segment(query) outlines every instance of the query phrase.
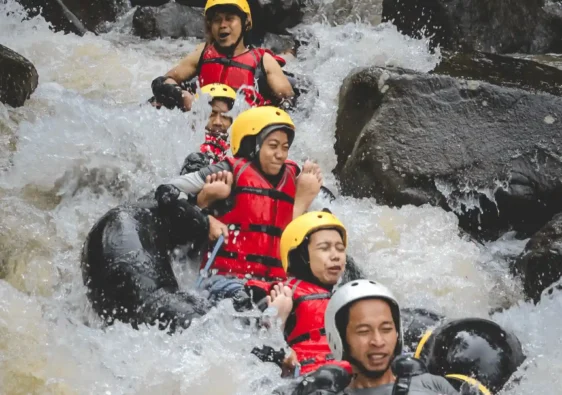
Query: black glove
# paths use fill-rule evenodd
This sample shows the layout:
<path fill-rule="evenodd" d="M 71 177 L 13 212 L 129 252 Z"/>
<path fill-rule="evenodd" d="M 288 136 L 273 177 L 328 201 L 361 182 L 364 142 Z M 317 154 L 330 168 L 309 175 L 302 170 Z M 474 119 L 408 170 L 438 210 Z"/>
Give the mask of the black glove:
<path fill-rule="evenodd" d="M 178 188 L 173 185 L 169 184 L 163 184 L 158 187 L 155 193 L 155 197 L 158 203 L 159 207 L 163 209 L 173 207 L 176 203 L 178 199 L 181 192 Z"/>
<path fill-rule="evenodd" d="M 163 289 L 159 289 L 149 296 L 140 307 L 139 314 L 140 319 L 137 323 L 146 323 L 152 325 L 158 323 L 160 330 L 168 329 L 170 334 L 180 330 L 188 328 L 191 324 L 193 318 L 201 317 L 208 312 L 211 306 L 206 300 L 193 294 L 182 292 L 171 293 Z"/>
<path fill-rule="evenodd" d="M 286 355 L 284 350 L 276 350 L 271 347 L 265 345 L 261 348 L 254 347 L 251 352 L 251 353 L 255 355 L 263 362 L 273 362 L 281 368 Z"/>
<path fill-rule="evenodd" d="M 169 184 L 163 184 L 158 187 L 155 193 L 155 197 L 159 207 L 164 217 L 168 218 L 172 235 L 176 244 L 185 244 L 192 241 L 198 250 L 206 241 L 208 237 L 209 227 L 209 221 L 208 216 L 204 214 L 200 208 L 195 205 L 191 204 L 185 199 L 179 199 L 180 191 L 177 187 Z"/>
<path fill-rule="evenodd" d="M 179 85 L 169 84 L 164 83 L 169 77 L 160 76 L 153 80 L 151 85 L 154 96 L 157 101 L 169 109 L 179 108 L 183 110 L 185 109 L 184 107 L 181 87 Z"/>
<path fill-rule="evenodd" d="M 252 301 L 244 286 L 245 281 L 234 277 L 219 275 L 214 275 L 205 280 L 202 285 L 202 288 L 208 292 L 208 298 L 210 302 L 217 303 L 224 299 L 229 298 L 231 299 L 235 310 L 239 312 L 249 310 L 252 308 Z"/>
<path fill-rule="evenodd" d="M 217 301 L 234 296 L 238 292 L 241 290 L 244 291 L 244 281 L 235 277 L 229 277 L 221 275 L 215 275 L 210 277 L 203 282 L 203 289 L 208 291 L 209 295 L 208 298 L 212 301 Z"/>
<path fill-rule="evenodd" d="M 391 369 L 396 378 L 396 380 L 393 389 L 392 395 L 407 395 L 409 392 L 411 378 L 428 372 L 426 365 L 420 360 L 406 355 L 402 355 L 395 358 L 391 365 Z"/>
<path fill-rule="evenodd" d="M 334 395 L 343 391 L 349 384 L 351 380 L 351 375 L 343 368 L 334 364 L 329 364 L 322 366 L 315 371 L 305 376 L 302 382 L 299 383 L 292 395 Z"/>
<path fill-rule="evenodd" d="M 210 165 L 210 160 L 208 156 L 203 153 L 199 152 L 195 152 L 188 155 L 184 161 L 182 169 L 180 175 L 192 173 L 198 171 L 203 168 Z"/>

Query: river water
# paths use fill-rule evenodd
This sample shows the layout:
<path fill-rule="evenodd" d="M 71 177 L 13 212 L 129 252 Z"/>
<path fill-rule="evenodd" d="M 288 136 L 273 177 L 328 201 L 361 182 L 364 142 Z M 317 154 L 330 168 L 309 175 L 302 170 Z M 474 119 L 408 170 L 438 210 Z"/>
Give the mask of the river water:
<path fill-rule="evenodd" d="M 130 35 L 131 10 L 104 35 L 79 37 L 52 32 L 40 17 L 22 22 L 21 8 L 11 0 L 0 6 L 0 42 L 30 59 L 39 71 L 39 87 L 23 108 L 14 109 L 0 105 L 0 394 L 266 394 L 280 382 L 278 367 L 260 363 L 248 351 L 264 342 L 280 345 L 279 334 L 252 333 L 227 317 L 231 307 L 226 302 L 183 333 L 171 337 L 153 328 L 134 329 L 118 323 L 106 329 L 89 307 L 80 271 L 80 251 L 88 231 L 99 217 L 119 203 L 139 197 L 178 171 L 184 157 L 202 141 L 206 108 L 191 114 L 165 110 L 157 111 L 142 103 L 151 95 L 149 83 L 193 48 L 196 42 L 167 40 L 143 41 Z M 331 208 L 349 227 L 351 252 L 368 275 L 392 287 L 403 306 L 425 306 L 450 317 L 487 316 L 489 312 L 504 308 L 492 318 L 517 333 L 528 357 L 524 378 L 509 394 L 556 393 L 561 384 L 562 297 L 558 294 L 536 306 L 522 302 L 521 286 L 508 275 L 508 260 L 521 252 L 526 242 L 517 240 L 509 233 L 494 243 L 480 245 L 459 234 L 455 215 L 430 206 L 394 208 L 378 205 L 374 199 L 338 198 Z M 319 97 L 307 97 L 294 119 L 299 127 L 291 157 L 299 162 L 310 157 L 322 164 L 329 188 L 338 189 L 330 170 L 337 163 L 333 149 L 337 95 L 342 80 L 352 68 L 367 65 L 396 65 L 424 72 L 432 69 L 439 61 L 439 53 L 431 54 L 425 42 L 404 37 L 391 25 L 370 26 L 358 24 L 331 27 L 319 24 L 308 26 L 318 41 L 303 51 L 298 61 L 290 62 L 287 68 L 308 75 L 319 88 Z M 188 287 L 193 279 L 186 268 L 175 265 L 182 287 Z M 328 204 L 320 199 L 314 207 Z"/>

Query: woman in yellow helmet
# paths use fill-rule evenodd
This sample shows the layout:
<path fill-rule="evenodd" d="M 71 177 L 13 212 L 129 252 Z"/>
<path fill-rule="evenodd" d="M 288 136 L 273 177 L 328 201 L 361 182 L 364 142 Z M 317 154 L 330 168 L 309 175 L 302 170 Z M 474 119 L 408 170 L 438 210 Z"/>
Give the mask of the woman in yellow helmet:
<path fill-rule="evenodd" d="M 178 217 L 186 210 L 184 205 L 189 203 L 180 197 L 183 192 L 187 196 L 199 195 L 192 200 L 212 215 L 208 215 L 208 223 L 188 224 L 184 226 L 200 226 L 202 231 L 208 232 L 210 241 L 215 241 L 222 235 L 225 241 L 211 267 L 213 273 L 225 275 L 229 274 L 240 278 L 249 277 L 271 280 L 282 280 L 287 277 L 280 258 L 279 245 L 282 232 L 292 219 L 305 212 L 318 193 L 322 183 L 322 175 L 318 166 L 310 162 L 305 163 L 301 172 L 295 163 L 287 159 L 289 149 L 294 139 L 295 127 L 289 115 L 281 109 L 267 106 L 253 108 L 242 113 L 235 119 L 231 129 L 230 141 L 233 157 L 201 169 L 197 172 L 184 175 L 160 186 L 155 194 L 163 213 Z M 203 196 L 206 183 L 219 183 L 225 188 L 215 196 Z M 218 212 L 209 202 L 225 199 L 232 203 Z M 207 263 L 204 256 L 202 267 Z"/>
<path fill-rule="evenodd" d="M 286 361 L 286 365 L 299 365 L 301 374 L 310 373 L 326 363 L 334 363 L 351 372 L 350 364 L 345 361 L 334 361 L 325 333 L 324 324 L 324 316 L 333 288 L 342 278 L 346 265 L 347 232 L 340 220 L 326 210 L 307 213 L 293 220 L 286 228 L 282 235 L 280 247 L 283 266 L 290 278 L 286 284 L 275 284 L 268 298 L 268 305 L 277 309 L 277 314 L 284 324 L 284 330 L 287 342 L 293 350 L 292 356 Z M 253 282 L 248 282 L 246 286 L 252 286 Z"/>
<path fill-rule="evenodd" d="M 257 90 L 257 74 L 261 73 L 265 76 L 269 89 L 276 100 L 274 104 L 283 104 L 295 95 L 291 85 L 281 68 L 285 61 L 275 56 L 271 51 L 260 48 L 249 48 L 244 36 L 252 29 L 252 17 L 247 0 L 207 0 L 205 7 L 206 30 L 208 38 L 206 43 L 201 44 L 163 77 L 159 77 L 153 81 L 152 87 L 156 100 L 169 108 L 179 107 L 189 111 L 194 97 L 178 85 L 198 75 L 199 86 L 222 82 L 236 90 L 242 88 L 250 105 L 263 105 L 268 103 Z"/>

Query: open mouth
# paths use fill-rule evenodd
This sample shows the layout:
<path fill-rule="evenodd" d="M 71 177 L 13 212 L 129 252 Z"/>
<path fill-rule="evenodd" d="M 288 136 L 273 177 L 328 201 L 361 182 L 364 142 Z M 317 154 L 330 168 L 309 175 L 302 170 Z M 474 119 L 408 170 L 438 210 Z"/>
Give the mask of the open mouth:
<path fill-rule="evenodd" d="M 222 32 L 224 33 L 219 33 L 219 39 L 223 39 L 227 38 L 230 34 L 231 33 Z"/>
<path fill-rule="evenodd" d="M 339 274 L 341 271 L 341 267 L 337 266 L 332 266 L 334 267 L 330 267 L 327 269 L 329 273 L 334 274 Z"/>
<path fill-rule="evenodd" d="M 369 354 L 368 357 L 370 362 L 374 364 L 380 363 L 381 362 L 386 358 L 387 354 L 373 353 L 375 354 Z"/>

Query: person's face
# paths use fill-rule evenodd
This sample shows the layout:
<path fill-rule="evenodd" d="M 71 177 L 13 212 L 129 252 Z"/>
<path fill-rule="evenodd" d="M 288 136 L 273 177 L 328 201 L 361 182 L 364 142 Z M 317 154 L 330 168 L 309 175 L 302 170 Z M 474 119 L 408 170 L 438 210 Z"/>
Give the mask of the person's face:
<path fill-rule="evenodd" d="M 314 233 L 310 236 L 308 247 L 310 266 L 313 275 L 323 284 L 332 285 L 336 284 L 343 274 L 346 263 L 346 250 L 341 236 L 339 232 L 333 229 L 324 229 Z"/>
<path fill-rule="evenodd" d="M 216 43 L 222 47 L 228 47 L 234 45 L 238 40 L 242 34 L 242 21 L 240 17 L 234 13 L 228 12 L 215 12 L 210 21 L 211 34 Z"/>
<path fill-rule="evenodd" d="M 217 136 L 217 135 L 226 134 L 228 130 L 232 123 L 232 118 L 224 114 L 229 112 L 229 106 L 225 101 L 218 99 L 214 99 L 211 103 L 212 111 L 205 129 L 211 134 Z"/>
<path fill-rule="evenodd" d="M 349 348 L 350 355 L 357 361 L 362 364 L 366 370 L 375 373 L 383 373 L 388 370 L 394 357 L 394 353 L 398 340 L 398 333 L 392 315 L 391 309 L 388 303 L 380 299 L 365 299 L 357 302 L 352 305 L 349 312 L 349 321 L 346 330 L 346 337 Z"/>
<path fill-rule="evenodd" d="M 289 140 L 286 132 L 282 130 L 278 130 L 270 133 L 266 138 L 260 148 L 259 155 L 259 160 L 262 171 L 267 175 L 275 175 L 279 174 L 284 163 L 288 156 L 289 148 Z"/>

